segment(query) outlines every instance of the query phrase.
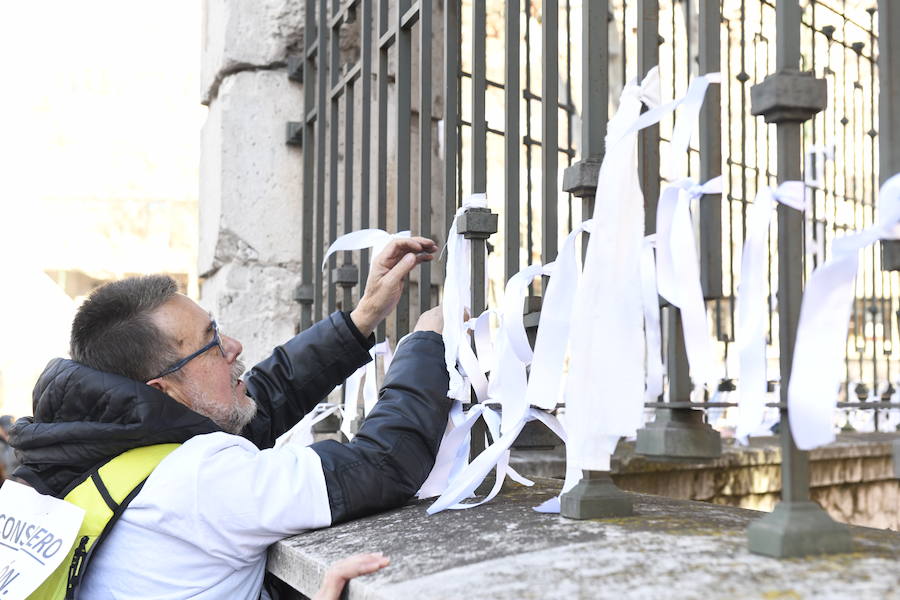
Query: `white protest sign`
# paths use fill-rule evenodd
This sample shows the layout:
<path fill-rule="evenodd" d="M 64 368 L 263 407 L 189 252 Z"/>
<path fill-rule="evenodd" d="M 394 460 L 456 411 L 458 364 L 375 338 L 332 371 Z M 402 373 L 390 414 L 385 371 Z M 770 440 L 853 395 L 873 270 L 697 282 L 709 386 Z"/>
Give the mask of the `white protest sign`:
<path fill-rule="evenodd" d="M 84 510 L 66 501 L 38 493 L 29 487 L 7 480 L 0 489 L 0 597 L 4 600 L 17 600 L 24 599 L 52 574 L 69 553 L 84 518 Z"/>

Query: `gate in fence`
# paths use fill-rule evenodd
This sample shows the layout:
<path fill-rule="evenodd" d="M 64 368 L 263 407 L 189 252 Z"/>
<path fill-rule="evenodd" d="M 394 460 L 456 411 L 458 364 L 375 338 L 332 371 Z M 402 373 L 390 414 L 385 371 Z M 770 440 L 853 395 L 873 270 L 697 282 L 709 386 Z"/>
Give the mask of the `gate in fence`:
<path fill-rule="evenodd" d="M 464 196 L 485 192 L 490 210 L 500 217 L 496 233 L 489 220 L 472 219 L 467 236 L 475 240 L 472 307 L 476 314 L 499 298 L 506 280 L 528 263 L 554 261 L 560 239 L 591 214 L 607 124 L 624 83 L 659 67 L 663 101 L 683 94 L 693 76 L 721 71 L 723 84 L 709 88 L 695 143 L 683 157 L 689 173 L 701 182 L 722 174 L 723 194 L 701 196 L 694 207 L 703 292 L 722 370 L 716 398 L 692 389 L 677 308 L 663 306 L 666 393 L 652 407 L 656 418 L 638 433 L 638 452 L 661 459 L 704 460 L 720 454 L 720 434 L 708 425 L 706 411 L 731 407 L 727 394 L 742 383 L 734 378 L 735 305 L 748 208 L 758 189 L 794 178 L 806 182 L 807 216 L 780 207 L 768 247 L 768 371 L 772 392 L 770 406 L 786 424 L 786 386 L 778 384 L 789 375 L 804 278 L 829 255 L 835 236 L 873 224 L 878 183 L 900 170 L 900 102 L 879 102 L 879 97 L 900 99 L 900 8 L 887 1 L 660 0 L 466 0 L 462 1 L 310 0 L 307 4 L 302 52 L 289 63 L 290 78 L 303 86 L 302 120 L 287 124 L 287 143 L 302 146 L 302 283 L 296 293 L 304 329 L 333 309 L 352 307 L 364 288 L 370 251 L 342 252 L 319 271 L 327 245 L 342 233 L 372 227 L 433 237 L 441 244 Z M 877 409 L 897 397 L 893 381 L 900 371 L 893 349 L 898 342 L 900 249 L 894 241 L 864 250 L 846 349 L 843 408 L 885 420 Z M 840 532 L 809 500 L 808 458 L 794 446 L 788 427 L 783 426 L 783 502 L 771 517 L 750 529 L 752 550 L 782 556 L 845 548 Z M 639 166 L 648 233 L 655 231 L 655 207 L 661 183 L 670 179 L 674 166 L 659 163 L 673 133 L 674 116 L 639 134 Z M 396 312 L 376 334 L 397 341 L 419 314 L 438 302 L 442 268 L 425 263 L 403 296 Z M 526 322 L 538 323 L 542 284 L 537 280 L 526 303 Z M 588 474 L 601 485 L 602 474 Z"/>

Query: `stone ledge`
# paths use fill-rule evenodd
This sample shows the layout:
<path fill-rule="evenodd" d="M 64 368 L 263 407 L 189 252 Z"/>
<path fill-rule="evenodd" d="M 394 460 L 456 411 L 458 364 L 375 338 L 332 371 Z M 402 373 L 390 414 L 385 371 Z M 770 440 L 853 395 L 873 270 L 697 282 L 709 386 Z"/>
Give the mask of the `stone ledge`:
<path fill-rule="evenodd" d="M 346 598 L 372 600 L 421 597 L 438 598 L 709 598 L 711 593 L 719 597 L 897 597 L 899 587 L 900 533 L 852 526 L 854 553 L 780 561 L 747 552 L 745 528 L 760 512 L 635 493 L 635 517 L 609 520 L 575 521 L 535 512 L 530 508 L 558 492 L 558 481 L 540 479 L 532 489 L 513 484 L 491 503 L 466 511 L 447 511 L 430 517 L 424 512 L 430 501 L 419 501 L 393 511 L 330 528 L 301 534 L 271 546 L 268 570 L 304 594 L 312 596 L 328 563 L 364 551 L 382 551 L 393 560 L 390 568 L 350 582 Z"/>
<path fill-rule="evenodd" d="M 781 488 L 779 439 L 773 436 L 752 438 L 750 446 L 726 445 L 720 458 L 703 463 L 655 462 L 634 454 L 634 443 L 621 442 L 612 461 L 613 477 L 618 486 L 626 490 L 760 510 L 771 510 L 778 501 Z M 900 481 L 896 472 L 898 460 L 892 457 L 892 446 L 900 443 L 900 433 L 842 433 L 834 443 L 812 451 L 810 468 L 812 497 L 830 512 L 832 517 L 845 523 L 900 530 Z M 564 447 L 549 452 L 514 450 L 510 463 L 525 476 L 563 478 L 565 471 Z"/>

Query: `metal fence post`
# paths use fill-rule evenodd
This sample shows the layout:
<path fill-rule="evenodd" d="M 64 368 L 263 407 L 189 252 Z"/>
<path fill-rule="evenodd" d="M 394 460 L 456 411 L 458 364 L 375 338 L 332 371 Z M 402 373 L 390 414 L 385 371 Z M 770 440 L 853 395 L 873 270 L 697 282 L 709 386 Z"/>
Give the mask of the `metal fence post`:
<path fill-rule="evenodd" d="M 721 455 L 721 435 L 704 421 L 704 411 L 690 408 L 692 387 L 682 329 L 680 310 L 667 304 L 664 308 L 667 317 L 664 321 L 669 397 L 670 406 L 656 409 L 653 422 L 638 431 L 635 449 L 636 453 L 661 459 L 704 460 L 715 458 Z M 641 134 L 639 150 L 641 185 L 644 195 L 646 234 L 656 232 L 656 213 L 660 184 L 659 127 L 654 126 Z M 658 63 L 659 34 L 658 29 L 658 0 L 638 0 L 639 26 L 639 43 L 638 70 L 643 76 Z M 705 65 L 710 68 L 718 62 L 718 28 L 700 25 L 701 47 L 709 54 L 703 58 Z M 720 13 L 718 7 L 705 6 L 703 16 L 710 20 Z M 712 108 L 708 98 L 706 105 L 707 116 Z M 720 149 L 712 150 L 714 156 L 720 156 Z M 708 150 L 701 147 L 701 153 Z"/>
<path fill-rule="evenodd" d="M 457 232 L 472 241 L 471 248 L 471 305 L 473 318 L 481 314 L 486 308 L 486 288 L 487 276 L 485 265 L 487 239 L 498 230 L 498 215 L 485 208 L 467 208 L 457 221 Z M 470 456 L 472 460 L 485 449 L 486 426 L 484 420 L 478 419 L 472 428 L 471 433 Z"/>
<path fill-rule="evenodd" d="M 582 115 L 581 160 L 566 169 L 563 175 L 563 190 L 582 198 L 583 219 L 590 218 L 593 212 L 598 175 L 604 154 L 608 113 L 609 77 L 608 72 L 609 50 L 608 30 L 609 4 L 607 0 L 592 1 L 582 4 Z M 633 515 L 633 503 L 630 495 L 622 491 L 613 483 L 609 472 L 583 470 L 581 482 L 560 497 L 560 514 L 567 518 L 584 519 Z"/>
<path fill-rule="evenodd" d="M 781 449 L 782 499 L 773 512 L 752 523 L 747 532 L 750 552 L 779 557 L 787 557 L 851 551 L 851 541 L 847 527 L 834 521 L 809 495 L 809 453 L 798 450 L 792 438 L 787 407 L 788 385 L 802 297 L 803 263 L 803 214 L 780 203 L 777 208 L 778 226 L 778 301 L 781 396 Z M 827 105 L 827 88 L 824 80 L 816 79 L 813 73 L 799 72 L 800 54 L 801 9 L 797 0 L 782 0 L 776 4 L 776 72 L 751 89 L 751 114 L 764 116 L 767 123 L 777 123 L 777 161 L 779 182 L 801 179 L 801 124 Z"/>
<path fill-rule="evenodd" d="M 879 129 L 878 133 L 879 169 L 879 183 L 883 183 L 886 179 L 900 171 L 900 40 L 897 35 L 900 31 L 900 4 L 887 0 L 879 0 L 878 5 L 879 34 L 878 41 L 879 99 Z M 882 241 L 882 268 L 886 270 L 900 270 L 900 241 Z"/>

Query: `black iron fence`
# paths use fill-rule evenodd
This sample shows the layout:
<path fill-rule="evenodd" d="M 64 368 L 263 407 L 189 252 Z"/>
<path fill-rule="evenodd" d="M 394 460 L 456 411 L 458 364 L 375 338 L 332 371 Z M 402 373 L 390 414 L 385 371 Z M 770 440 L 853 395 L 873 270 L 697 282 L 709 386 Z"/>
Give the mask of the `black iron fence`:
<path fill-rule="evenodd" d="M 288 142 L 303 146 L 303 284 L 296 294 L 302 308 L 301 329 L 335 308 L 354 304 L 367 275 L 368 251 L 332 257 L 325 272 L 318 271 L 325 248 L 338 235 L 358 228 L 409 229 L 442 241 L 456 208 L 467 193 L 486 192 L 492 209 L 501 215 L 500 230 L 489 239 L 489 300 L 496 298 L 506 280 L 528 262 L 554 260 L 559 240 L 590 211 L 607 119 L 625 82 L 659 65 L 664 99 L 682 94 L 693 76 L 720 69 L 724 84 L 709 94 L 697 144 L 688 151 L 688 173 L 702 179 L 724 173 L 724 195 L 704 198 L 697 209 L 704 289 L 726 379 L 733 373 L 734 308 L 748 204 L 761 186 L 772 185 L 778 177 L 775 126 L 751 115 L 750 88 L 777 69 L 776 3 L 763 0 L 578 1 L 574 0 L 467 0 L 460 2 L 361 0 L 318 0 L 307 5 L 303 54 L 291 63 L 291 78 L 304 86 L 303 120 L 288 125 Z M 813 200 L 803 236 L 806 273 L 827 258 L 834 236 L 872 223 L 879 179 L 878 12 L 872 2 L 810 0 L 801 7 L 800 67 L 828 81 L 828 106 L 801 127 L 804 174 Z M 881 269 L 880 251 L 869 247 L 859 279 L 846 356 L 846 398 L 865 400 L 893 395 L 892 379 L 900 370 L 892 351 L 897 343 L 896 298 L 900 285 L 896 272 Z M 441 268 L 425 265 L 381 335 L 396 339 L 407 331 L 419 312 L 437 303 Z M 668 169 L 658 163 L 673 128 L 673 116 L 642 136 L 641 167 L 649 231 L 653 230 L 655 197 Z M 778 380 L 777 224 L 773 224 L 769 254 L 771 294 L 769 354 L 772 380 Z M 670 355 L 670 391 L 685 361 Z M 671 397 L 691 394 L 684 386 Z"/>
<path fill-rule="evenodd" d="M 361 228 L 408 230 L 443 241 L 464 196 L 486 192 L 490 208 L 500 216 L 500 230 L 475 246 L 488 252 L 488 268 L 473 270 L 474 312 L 499 295 L 505 281 L 527 263 L 555 260 L 559 240 L 592 211 L 607 124 L 624 83 L 659 66 L 663 100 L 681 95 L 695 75 L 721 71 L 723 84 L 711 88 L 700 116 L 698 140 L 685 157 L 690 175 L 702 181 L 723 174 L 724 194 L 703 196 L 694 208 L 703 288 L 723 370 L 722 392 L 742 383 L 733 381 L 735 302 L 748 208 L 758 190 L 788 179 L 805 179 L 811 207 L 805 216 L 782 209 L 771 226 L 768 259 L 769 316 L 768 375 L 774 390 L 782 373 L 789 375 L 804 278 L 828 257 L 835 236 L 873 224 L 878 184 L 900 169 L 900 63 L 900 7 L 890 1 L 814 0 L 470 0 L 461 1 L 318 0 L 307 2 L 303 53 L 290 62 L 290 77 L 304 86 L 302 120 L 288 124 L 288 142 L 302 147 L 303 281 L 295 297 L 302 305 L 301 329 L 335 308 L 350 308 L 363 290 L 369 258 L 365 250 L 332 257 L 324 271 L 319 270 L 326 247 L 338 235 Z M 867 409 L 895 396 L 892 381 L 900 369 L 893 352 L 897 342 L 899 243 L 864 250 L 846 349 L 844 399 Z M 665 307 L 664 326 L 667 392 L 656 408 L 656 438 L 638 433 L 638 451 L 660 458 L 704 459 L 720 452 L 719 435 L 702 424 L 702 409 L 713 406 L 691 386 L 677 309 Z M 655 231 L 655 210 L 661 182 L 672 176 L 673 166 L 659 161 L 675 125 L 673 115 L 640 134 L 638 154 L 648 234 Z M 404 336 L 419 313 L 438 302 L 442 272 L 439 264 L 422 266 L 379 338 Z M 808 501 L 808 458 L 794 446 L 788 427 L 782 426 L 783 501 L 795 508 Z M 802 554 L 819 543 L 838 550 L 847 541 L 822 541 L 827 522 L 809 519 L 813 527 L 794 546 L 773 546 L 776 534 L 750 532 L 751 548 L 767 554 Z M 827 82 L 827 99 L 788 98 L 768 84 L 799 81 L 798 69 Z M 537 322 L 542 285 L 538 280 L 525 307 Z M 786 423 L 786 385 L 771 402 Z M 769 85 L 766 102 L 755 93 Z M 488 300 L 480 293 L 488 279 Z"/>

